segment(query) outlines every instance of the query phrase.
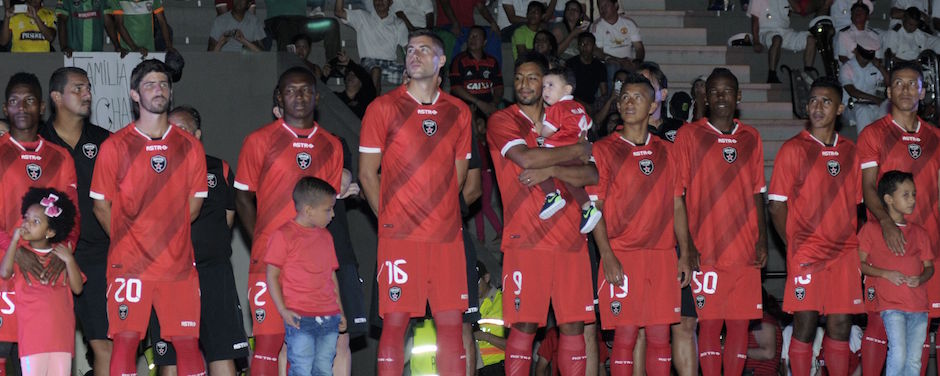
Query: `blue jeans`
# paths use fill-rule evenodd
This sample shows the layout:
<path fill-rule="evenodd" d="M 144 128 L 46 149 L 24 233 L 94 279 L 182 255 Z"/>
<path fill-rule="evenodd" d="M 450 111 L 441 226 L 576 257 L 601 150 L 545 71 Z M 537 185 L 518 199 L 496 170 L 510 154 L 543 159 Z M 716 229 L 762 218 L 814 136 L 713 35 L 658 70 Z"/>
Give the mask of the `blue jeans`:
<path fill-rule="evenodd" d="M 287 345 L 287 357 L 290 365 L 289 376 L 327 376 L 332 375 L 332 367 L 334 358 L 336 354 L 336 345 L 338 336 L 340 319 L 339 315 L 331 316 L 301 317 L 299 329 L 285 324 L 285 341 Z"/>
<path fill-rule="evenodd" d="M 928 321 L 926 312 L 908 312 L 897 310 L 888 310 L 880 312 L 887 333 L 888 341 L 888 348 L 886 368 L 886 376 L 920 376 L 922 349 L 926 338 Z"/>

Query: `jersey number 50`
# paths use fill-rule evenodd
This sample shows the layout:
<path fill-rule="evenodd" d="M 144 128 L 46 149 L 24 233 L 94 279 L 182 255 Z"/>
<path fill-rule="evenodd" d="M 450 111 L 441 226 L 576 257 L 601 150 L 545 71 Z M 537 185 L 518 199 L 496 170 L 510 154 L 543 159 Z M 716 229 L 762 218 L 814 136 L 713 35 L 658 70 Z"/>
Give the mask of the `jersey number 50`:
<path fill-rule="evenodd" d="M 694 271 L 692 277 L 693 291 L 694 295 L 703 292 L 706 294 L 714 294 L 717 288 L 718 276 L 717 272 L 711 271 L 706 272 Z"/>

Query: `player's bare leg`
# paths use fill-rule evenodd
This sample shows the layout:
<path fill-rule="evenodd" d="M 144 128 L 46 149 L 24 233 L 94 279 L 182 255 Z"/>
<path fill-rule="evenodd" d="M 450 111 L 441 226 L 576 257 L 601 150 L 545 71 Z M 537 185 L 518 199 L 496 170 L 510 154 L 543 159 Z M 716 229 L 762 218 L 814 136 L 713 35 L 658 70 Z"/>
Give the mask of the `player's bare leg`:
<path fill-rule="evenodd" d="M 516 323 L 512 325 L 512 329 L 507 340 L 506 351 L 506 359 L 505 363 L 506 375 L 511 376 L 526 376 L 530 374 L 532 359 L 532 346 L 536 331 L 539 326 L 535 323 Z"/>
<path fill-rule="evenodd" d="M 822 351 L 823 355 L 826 360 L 826 367 L 830 375 L 835 376 L 847 376 L 849 373 L 849 357 L 851 353 L 848 342 L 851 329 L 851 316 L 846 314 L 831 314 L 827 316 L 826 328 Z"/>
<path fill-rule="evenodd" d="M 227 360 L 219 360 L 208 363 L 209 369 L 208 371 L 210 376 L 236 375 L 235 363 L 233 359 L 229 359 Z"/>
<path fill-rule="evenodd" d="M 645 328 L 640 328 L 637 332 L 636 341 L 633 352 L 633 369 L 632 376 L 645 376 L 647 363 L 646 355 L 647 345 Z"/>
<path fill-rule="evenodd" d="M 351 375 L 351 353 L 349 345 L 350 339 L 350 335 L 346 332 L 339 335 L 337 339 L 336 357 L 334 358 L 333 367 L 333 375 L 346 376 Z"/>
<path fill-rule="evenodd" d="M 177 376 L 177 367 L 174 365 L 168 365 L 166 366 L 161 366 L 160 365 L 158 374 L 161 376 Z"/>
<path fill-rule="evenodd" d="M 806 376 L 810 374 L 813 353 L 812 346 L 816 333 L 819 315 L 819 311 L 799 311 L 794 313 L 793 331 L 789 353 L 791 371 L 794 376 Z"/>
<path fill-rule="evenodd" d="M 288 369 L 287 352 L 286 343 L 284 343 L 279 351 L 277 359 L 278 359 L 277 365 L 278 367 L 278 376 L 287 376 Z"/>
<path fill-rule="evenodd" d="M 671 326 L 672 340 L 673 362 L 676 372 L 678 376 L 695 376 L 698 372 L 698 357 L 696 353 L 696 339 L 695 334 L 697 323 L 697 319 L 693 317 L 681 317 L 679 323 Z"/>
<path fill-rule="evenodd" d="M 476 345 L 473 337 L 471 324 L 465 322 L 462 326 L 462 336 L 463 344 L 466 356 L 466 375 L 471 376 L 475 375 L 476 371 L 477 359 L 476 355 L 477 351 Z"/>
<path fill-rule="evenodd" d="M 559 338 L 558 353 L 559 371 L 565 375 L 585 375 L 585 355 L 584 326 L 584 322 L 570 322 L 559 325 Z"/>
<path fill-rule="evenodd" d="M 585 349 L 586 359 L 585 374 L 591 376 L 598 375 L 599 364 L 597 334 L 597 323 L 585 324 L 584 331 Z"/>
<path fill-rule="evenodd" d="M 89 343 L 93 353 L 93 367 L 95 376 L 109 376 L 109 366 L 113 347 L 112 340 L 100 339 L 102 340 L 90 340 Z"/>

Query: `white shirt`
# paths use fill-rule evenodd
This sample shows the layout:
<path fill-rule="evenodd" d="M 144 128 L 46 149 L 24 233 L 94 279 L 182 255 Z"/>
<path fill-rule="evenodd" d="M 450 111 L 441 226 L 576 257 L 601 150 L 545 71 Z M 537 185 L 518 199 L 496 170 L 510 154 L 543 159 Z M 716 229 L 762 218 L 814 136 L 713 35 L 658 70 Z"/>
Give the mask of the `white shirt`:
<path fill-rule="evenodd" d="M 251 42 L 259 41 L 265 38 L 265 34 L 262 23 L 255 15 L 250 12 L 246 12 L 241 22 L 234 19 L 231 12 L 227 12 L 217 16 L 212 25 L 210 32 L 210 37 L 217 41 L 221 40 L 224 34 L 231 30 L 241 30 L 247 40 Z M 238 52 L 242 50 L 244 46 L 233 37 L 222 47 L 221 51 L 228 52 Z"/>
<path fill-rule="evenodd" d="M 516 17 L 517 16 L 525 18 L 527 13 L 528 4 L 533 1 L 537 1 L 541 2 L 547 6 L 550 1 L 546 0 L 499 0 L 499 5 L 497 11 L 497 24 L 500 29 L 503 29 L 511 25 L 511 24 L 503 6 L 504 5 L 509 5 L 513 6 Z M 556 4 L 556 8 L 558 3 L 565 3 L 560 0 Z M 547 10 L 548 12 L 552 12 L 552 10 Z"/>
<path fill-rule="evenodd" d="M 790 7 L 787 0 L 751 0 L 748 10 L 748 15 L 757 17 L 759 21 L 759 31 L 762 32 L 766 30 L 785 29 L 789 28 L 790 22 L 789 17 Z"/>
<path fill-rule="evenodd" d="M 835 0 L 830 9 L 830 13 L 835 30 L 840 30 L 851 25 L 851 7 L 857 2 L 852 0 Z M 863 4 L 867 6 L 869 10 L 869 14 L 873 13 L 874 7 L 870 0 L 863 0 Z M 940 0 L 933 0 L 936 1 L 940 1 Z"/>
<path fill-rule="evenodd" d="M 845 56 L 850 59 L 854 59 L 854 55 L 853 52 L 857 44 L 857 41 L 860 35 L 868 35 L 878 40 L 882 39 L 881 35 L 876 31 L 868 26 L 863 30 L 858 30 L 853 24 L 847 28 L 849 29 L 840 30 L 837 34 L 837 43 L 838 47 L 837 56 Z M 879 49 L 876 53 L 876 58 L 883 59 L 883 50 Z"/>
<path fill-rule="evenodd" d="M 408 31 L 404 23 L 390 11 L 388 16 L 382 20 L 376 13 L 357 9 L 347 10 L 347 19 L 342 21 L 356 30 L 356 39 L 360 57 L 397 61 L 397 47 L 407 45 L 407 39 Z"/>
<path fill-rule="evenodd" d="M 882 40 L 882 52 L 890 48 L 896 57 L 905 60 L 913 60 L 917 58 L 922 51 L 927 50 L 940 51 L 940 38 L 935 36 L 929 35 L 918 29 L 911 33 L 907 33 L 902 27 L 899 31 L 890 30 L 884 34 Z"/>
<path fill-rule="evenodd" d="M 590 31 L 595 35 L 597 47 L 602 49 L 604 53 L 619 58 L 633 58 L 637 55 L 633 45 L 634 42 L 641 42 L 642 40 L 639 28 L 635 22 L 625 15 L 621 14 L 615 23 L 611 24 L 604 20 L 600 19 L 593 23 Z"/>
<path fill-rule="evenodd" d="M 910 7 L 916 7 L 926 14 L 928 5 L 927 1 L 931 0 L 891 0 L 891 7 L 900 9 L 905 10 Z M 896 25 L 901 23 L 901 19 L 891 19 L 889 23 L 889 29 L 893 28 Z"/>
<path fill-rule="evenodd" d="M 431 0 L 395 0 L 390 8 L 390 14 L 394 15 L 399 11 L 403 11 L 408 19 L 415 28 L 424 28 L 427 26 L 426 21 L 426 15 L 430 13 L 434 13 L 434 6 Z"/>
<path fill-rule="evenodd" d="M 870 62 L 866 67 L 861 67 L 856 59 L 852 59 L 842 65 L 839 74 L 840 83 L 844 86 L 852 85 L 857 89 L 865 93 L 875 95 L 879 81 L 883 82 L 883 77 L 880 71 Z"/>

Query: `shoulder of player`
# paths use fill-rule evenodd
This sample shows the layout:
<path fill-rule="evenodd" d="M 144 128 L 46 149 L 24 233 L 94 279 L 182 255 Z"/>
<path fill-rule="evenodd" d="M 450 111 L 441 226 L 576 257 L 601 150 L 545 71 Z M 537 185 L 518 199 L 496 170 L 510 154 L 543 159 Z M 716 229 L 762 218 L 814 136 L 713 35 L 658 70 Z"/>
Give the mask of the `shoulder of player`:
<path fill-rule="evenodd" d="M 54 153 L 62 155 L 71 157 L 69 151 L 62 146 L 58 145 L 51 141 L 47 139 L 40 137 L 43 141 L 43 148 L 46 153 Z"/>
<path fill-rule="evenodd" d="M 278 119 L 261 127 L 256 129 L 248 134 L 245 138 L 246 145 L 251 139 L 253 141 L 257 139 L 263 140 L 268 137 L 272 133 L 277 131 L 277 129 L 281 127 L 281 123 L 280 119 Z"/>
<path fill-rule="evenodd" d="M 887 116 L 881 118 L 877 120 L 873 123 L 867 126 L 859 133 L 858 140 L 859 143 L 862 143 L 863 139 L 869 138 L 873 138 L 878 139 L 886 131 L 886 127 L 890 125 L 891 121 L 890 121 Z"/>

